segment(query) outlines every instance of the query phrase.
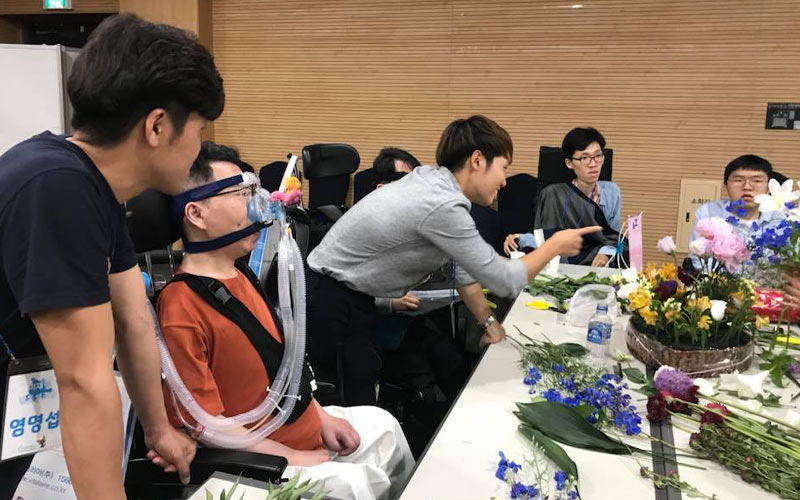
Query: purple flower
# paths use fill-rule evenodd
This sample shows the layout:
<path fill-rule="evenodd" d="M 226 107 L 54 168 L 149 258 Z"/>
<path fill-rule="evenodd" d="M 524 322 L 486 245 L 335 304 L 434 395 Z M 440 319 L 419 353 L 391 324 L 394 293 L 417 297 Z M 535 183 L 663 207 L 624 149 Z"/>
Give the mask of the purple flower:
<path fill-rule="evenodd" d="M 787 372 L 795 376 L 800 376 L 800 363 L 794 362 L 789 364 L 787 368 Z"/>
<path fill-rule="evenodd" d="M 659 391 L 667 391 L 676 396 L 681 397 L 687 395 L 691 390 L 694 384 L 691 378 L 685 373 L 668 366 L 663 366 L 655 372 L 654 381 L 655 388 Z"/>

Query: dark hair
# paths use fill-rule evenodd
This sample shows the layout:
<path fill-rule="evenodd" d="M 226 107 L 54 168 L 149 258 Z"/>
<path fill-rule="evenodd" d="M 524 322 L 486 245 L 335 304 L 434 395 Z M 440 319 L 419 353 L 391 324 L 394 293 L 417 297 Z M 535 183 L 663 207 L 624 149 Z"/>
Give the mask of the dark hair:
<path fill-rule="evenodd" d="M 511 163 L 513 155 L 513 144 L 508 132 L 492 120 L 482 115 L 475 115 L 465 119 L 458 119 L 449 124 L 442 133 L 436 150 L 436 160 L 438 165 L 446 167 L 454 173 L 462 169 L 467 159 L 476 150 L 480 151 L 490 165 L 496 156 L 503 156 Z"/>
<path fill-rule="evenodd" d="M 594 128 L 590 127 L 583 128 L 579 127 L 573 129 L 567 133 L 562 142 L 562 150 L 566 159 L 571 159 L 576 151 L 581 151 L 586 149 L 591 143 L 596 142 L 600 145 L 601 149 L 605 148 L 606 141 L 600 132 Z"/>
<path fill-rule="evenodd" d="M 373 162 L 373 170 L 376 178 L 380 183 L 396 171 L 395 166 L 395 160 L 399 160 L 405 162 L 413 169 L 421 165 L 419 161 L 410 153 L 402 149 L 393 147 L 385 147 L 379 153 Z"/>
<path fill-rule="evenodd" d="M 731 161 L 726 167 L 724 173 L 724 182 L 727 183 L 730 176 L 733 172 L 739 169 L 765 172 L 768 177 L 772 177 L 773 171 L 772 165 L 765 159 L 758 156 L 749 154 L 740 156 Z"/>
<path fill-rule="evenodd" d="M 188 187 L 190 188 L 209 183 L 213 178 L 213 172 L 210 165 L 212 162 L 221 161 L 229 162 L 237 165 L 241 162 L 239 154 L 236 149 L 226 146 L 217 144 L 211 141 L 203 141 L 198 156 L 193 163 L 190 169 L 189 174 Z"/>
<path fill-rule="evenodd" d="M 248 163 L 240 159 L 236 164 L 237 164 L 242 171 L 242 172 L 246 172 L 255 173 L 255 170 L 253 166 Z"/>
<path fill-rule="evenodd" d="M 224 105 L 224 92 L 221 77 L 208 50 L 200 44 L 194 34 L 168 25 L 147 22 L 128 12 L 107 18 L 95 29 L 75 62 L 67 83 L 67 89 L 74 111 L 71 126 L 85 134 L 87 142 L 99 146 L 115 144 L 123 140 L 140 120 L 156 107 L 166 109 L 176 132 L 181 133 L 190 113 L 194 111 L 211 121 L 221 115 Z"/>

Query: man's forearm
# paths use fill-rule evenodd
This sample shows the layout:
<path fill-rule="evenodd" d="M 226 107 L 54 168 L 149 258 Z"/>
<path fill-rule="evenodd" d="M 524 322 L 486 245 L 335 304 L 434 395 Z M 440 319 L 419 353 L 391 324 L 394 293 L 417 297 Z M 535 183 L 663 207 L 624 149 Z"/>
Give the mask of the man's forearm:
<path fill-rule="evenodd" d="M 125 496 L 122 486 L 122 423 L 120 398 L 109 359 L 109 365 L 104 373 L 94 374 L 90 377 L 76 378 L 62 377 L 58 379 L 59 388 L 62 441 L 73 487 L 77 497 L 81 500 L 123 500 Z"/>
<path fill-rule="evenodd" d="M 483 292 L 481 284 L 477 282 L 475 282 L 458 288 L 458 292 L 464 303 L 477 321 L 481 323 L 487 319 L 491 313 L 491 309 L 489 307 Z"/>
<path fill-rule="evenodd" d="M 117 360 L 129 395 L 145 430 L 152 431 L 163 426 L 169 426 L 165 409 L 160 379 L 160 359 L 155 339 L 154 324 L 147 308 L 143 307 L 148 314 L 141 315 L 140 320 L 126 326 L 118 326 L 117 337 Z"/>

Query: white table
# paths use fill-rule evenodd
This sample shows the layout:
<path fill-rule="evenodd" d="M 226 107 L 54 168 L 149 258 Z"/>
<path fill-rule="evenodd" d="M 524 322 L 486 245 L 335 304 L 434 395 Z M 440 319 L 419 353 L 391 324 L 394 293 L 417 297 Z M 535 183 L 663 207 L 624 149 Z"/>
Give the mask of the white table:
<path fill-rule="evenodd" d="M 514 343 L 507 340 L 489 347 L 418 465 L 401 496 L 401 500 L 443 500 L 508 498 L 510 488 L 494 476 L 499 458 L 498 451 L 503 450 L 506 456 L 517 461 L 531 455 L 530 444 L 516 431 L 519 423 L 514 413 L 515 402 L 529 402 L 528 387 L 521 383 L 524 375 L 519 362 L 520 354 Z M 581 496 L 585 500 L 643 500 L 656 498 L 652 482 L 639 476 L 639 463 L 632 458 L 599 453 L 564 446 L 565 450 L 578 466 Z M 524 342 L 513 325 L 533 339 L 544 340 L 544 335 L 555 343 L 568 342 L 585 343 L 585 329 L 566 325 L 565 316 L 554 312 L 533 310 L 525 305 L 533 298 L 524 291 L 517 299 L 504 322 L 506 334 Z M 707 495 L 716 493 L 720 499 L 778 499 L 757 486 L 747 484 L 719 464 L 686 460 L 707 467 L 706 472 L 678 466 L 682 478 Z M 612 335 L 612 353 L 617 349 L 628 352 L 625 346 L 625 328 L 628 318 L 624 316 L 617 318 Z M 593 269 L 586 267 L 561 265 L 561 272 L 578 278 Z M 648 430 L 644 396 L 634 392 L 632 396 L 643 417 L 643 430 Z M 688 435 L 675 429 L 677 446 L 688 446 Z M 641 438 L 627 442 L 644 449 L 650 449 L 649 439 Z M 640 464 L 652 467 L 651 460 L 637 456 Z M 645 370 L 640 362 L 632 365 Z M 613 271 L 604 270 L 601 274 L 609 274 Z"/>

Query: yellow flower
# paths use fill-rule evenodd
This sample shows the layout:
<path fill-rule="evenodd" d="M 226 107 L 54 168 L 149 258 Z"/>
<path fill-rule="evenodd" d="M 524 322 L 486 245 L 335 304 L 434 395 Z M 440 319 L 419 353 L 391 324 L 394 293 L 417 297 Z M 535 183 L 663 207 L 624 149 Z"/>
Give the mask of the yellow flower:
<path fill-rule="evenodd" d="M 632 310 L 636 310 L 649 307 L 651 303 L 651 297 L 650 293 L 646 290 L 640 287 L 629 295 L 629 305 Z"/>
<path fill-rule="evenodd" d="M 687 309 L 698 311 L 701 313 L 711 308 L 710 300 L 707 296 L 703 296 L 698 299 L 689 299 L 687 302 Z"/>
<path fill-rule="evenodd" d="M 663 280 L 677 280 L 677 269 L 674 263 L 668 263 L 663 265 L 658 272 L 659 277 Z"/>
<path fill-rule="evenodd" d="M 704 330 L 708 330 L 710 326 L 711 322 L 711 318 L 707 316 L 703 315 L 698 321 L 697 325 L 699 329 Z"/>
<path fill-rule="evenodd" d="M 645 307 L 637 311 L 644 320 L 646 324 L 651 326 L 655 325 L 658 314 L 652 310 L 648 307 Z"/>
<path fill-rule="evenodd" d="M 738 307 L 741 306 L 744 296 L 743 292 L 740 290 L 738 291 L 730 294 L 730 297 L 735 305 Z"/>
<path fill-rule="evenodd" d="M 665 317 L 668 322 L 673 322 L 680 315 L 681 309 L 681 303 L 677 302 L 676 303 L 673 299 L 669 299 L 666 304 Z"/>
<path fill-rule="evenodd" d="M 645 266 L 645 268 L 642 273 L 648 281 L 654 282 L 656 277 L 658 273 L 658 270 L 655 264 L 650 263 Z"/>
<path fill-rule="evenodd" d="M 768 325 L 769 325 L 770 321 L 768 317 L 766 316 L 759 316 L 757 315 L 755 320 L 755 324 L 756 328 L 762 328 Z"/>

